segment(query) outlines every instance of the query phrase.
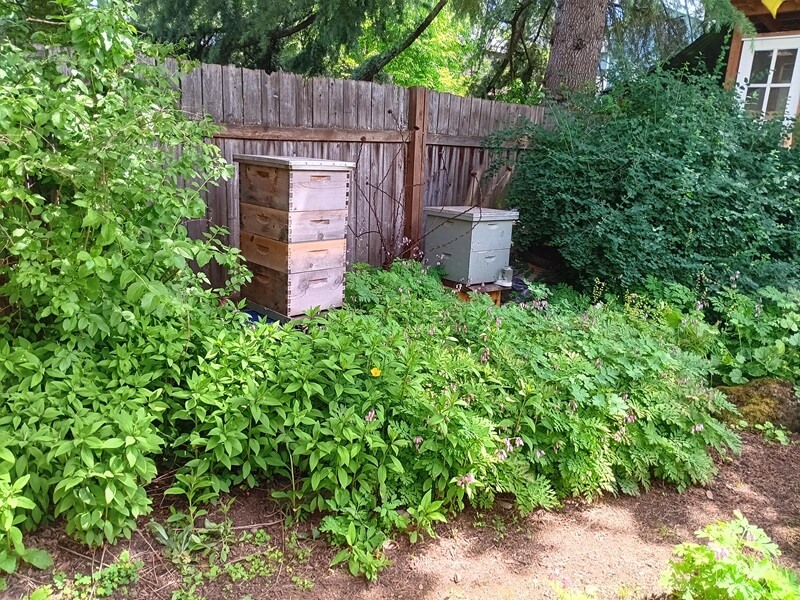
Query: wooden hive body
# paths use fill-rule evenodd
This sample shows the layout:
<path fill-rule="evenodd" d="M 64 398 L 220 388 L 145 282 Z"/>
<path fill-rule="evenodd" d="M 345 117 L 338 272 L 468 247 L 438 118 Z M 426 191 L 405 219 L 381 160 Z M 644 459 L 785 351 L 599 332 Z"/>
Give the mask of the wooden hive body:
<path fill-rule="evenodd" d="M 300 316 L 312 308 L 327 309 L 342 306 L 346 252 L 346 233 L 350 178 L 353 163 L 292 157 L 277 157 L 250 155 L 234 155 L 239 167 L 241 235 L 240 246 L 249 268 L 255 273 L 253 279 L 243 290 L 245 298 L 250 302 L 286 317 Z"/>

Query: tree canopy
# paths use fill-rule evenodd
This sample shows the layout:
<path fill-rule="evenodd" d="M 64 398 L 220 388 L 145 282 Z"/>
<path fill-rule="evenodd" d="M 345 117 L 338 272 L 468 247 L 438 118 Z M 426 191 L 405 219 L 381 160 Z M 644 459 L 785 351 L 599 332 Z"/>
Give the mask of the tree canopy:
<path fill-rule="evenodd" d="M 555 30 L 558 15 L 570 10 L 580 10 L 581 17 L 602 25 L 602 47 L 607 63 L 649 67 L 681 49 L 709 28 L 741 19 L 728 0 L 598 0 L 590 4 L 576 0 L 339 0 L 288 0 L 278 3 L 265 0 L 139 0 L 137 26 L 159 41 L 179 44 L 190 57 L 205 61 L 274 71 L 283 70 L 309 75 L 331 75 L 368 80 L 391 80 L 404 85 L 425 85 L 439 90 L 528 103 L 540 101 L 548 62 L 557 60 L 559 46 L 572 43 Z M 600 59 L 600 45 L 593 43 L 581 71 L 594 74 Z M 584 35 L 570 26 L 566 34 Z"/>

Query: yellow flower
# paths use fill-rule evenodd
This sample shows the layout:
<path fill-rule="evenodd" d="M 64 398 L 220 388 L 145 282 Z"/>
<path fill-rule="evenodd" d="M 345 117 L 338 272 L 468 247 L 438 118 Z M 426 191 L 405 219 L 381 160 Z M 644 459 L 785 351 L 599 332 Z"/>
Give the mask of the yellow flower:
<path fill-rule="evenodd" d="M 371 373 L 373 377 L 378 377 L 380 376 L 382 372 L 381 369 L 377 368 L 378 367 L 373 367 L 370 372 Z"/>

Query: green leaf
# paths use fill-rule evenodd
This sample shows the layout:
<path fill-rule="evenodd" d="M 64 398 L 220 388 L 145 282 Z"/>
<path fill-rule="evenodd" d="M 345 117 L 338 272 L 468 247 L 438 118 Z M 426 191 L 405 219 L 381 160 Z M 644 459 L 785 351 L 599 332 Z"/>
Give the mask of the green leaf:
<path fill-rule="evenodd" d="M 361 570 L 358 561 L 352 556 L 348 562 L 348 568 L 352 576 L 357 576 Z"/>
<path fill-rule="evenodd" d="M 24 561 L 39 569 L 47 569 L 53 566 L 53 561 L 51 555 L 47 552 L 43 550 L 32 548 L 28 548 L 22 557 Z"/>
<path fill-rule="evenodd" d="M 4 551 L 0 551 L 0 570 L 10 574 L 14 573 L 16 569 L 17 563 L 17 559 L 13 556 Z"/>
<path fill-rule="evenodd" d="M 348 526 L 345 536 L 346 540 L 349 546 L 354 546 L 357 540 L 357 535 L 355 522 L 351 521 Z"/>

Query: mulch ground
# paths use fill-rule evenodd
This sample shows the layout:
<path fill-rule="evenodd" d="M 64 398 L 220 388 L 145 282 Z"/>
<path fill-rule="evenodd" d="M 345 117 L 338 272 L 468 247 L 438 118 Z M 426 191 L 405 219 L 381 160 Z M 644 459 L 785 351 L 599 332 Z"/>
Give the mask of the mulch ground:
<path fill-rule="evenodd" d="M 436 600 L 479 599 L 484 600 L 554 598 L 553 584 L 594 594 L 599 598 L 649 598 L 662 592 L 658 585 L 659 576 L 668 563 L 674 544 L 694 539 L 693 532 L 716 519 L 729 519 L 736 508 L 767 532 L 783 550 L 782 564 L 800 569 L 800 436 L 794 436 L 791 446 L 767 445 L 760 436 L 744 433 L 742 456 L 720 461 L 720 474 L 709 486 L 680 492 L 660 484 L 639 497 L 609 497 L 593 503 L 570 501 L 558 511 L 537 511 L 521 519 L 505 501 L 487 514 L 469 510 L 439 529 L 439 537 L 414 545 L 399 539 L 386 549 L 393 563 L 374 584 L 352 577 L 344 568 L 328 568 L 335 551 L 325 541 L 311 539 L 315 523 L 305 523 L 294 529 L 283 528 L 283 514 L 266 488 L 236 493 L 229 514 L 236 532 L 262 528 L 271 533 L 271 542 L 289 557 L 297 555 L 297 547 L 311 556 L 306 560 L 287 560 L 271 576 L 233 583 L 225 574 L 197 590 L 207 600 L 250 598 L 361 600 L 414 599 Z M 176 566 L 164 556 L 163 550 L 144 526 L 126 542 L 92 552 L 64 535 L 62 523 L 56 522 L 29 536 L 28 544 L 51 551 L 58 571 L 90 573 L 113 561 L 122 550 L 129 549 L 132 556 L 143 562 L 140 581 L 129 590 L 128 597 L 157 600 L 168 600 L 182 579 Z M 11 578 L 9 590 L 0 596 L 19 598 L 37 586 L 52 581 L 52 573 L 25 569 Z M 246 556 L 253 548 L 245 544 L 233 548 L 229 561 Z M 156 519 L 168 515 L 167 505 L 156 506 Z M 304 591 L 297 586 L 299 580 L 313 581 L 313 588 Z"/>

